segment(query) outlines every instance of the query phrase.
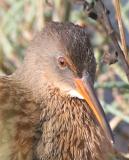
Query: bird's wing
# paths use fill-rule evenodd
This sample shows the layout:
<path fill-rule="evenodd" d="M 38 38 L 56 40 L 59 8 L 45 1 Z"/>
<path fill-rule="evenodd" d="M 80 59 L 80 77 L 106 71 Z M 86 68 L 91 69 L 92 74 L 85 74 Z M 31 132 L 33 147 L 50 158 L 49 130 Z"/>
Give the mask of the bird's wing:
<path fill-rule="evenodd" d="M 10 84 L 8 78 L 5 76 L 1 76 L 0 79 L 0 160 L 9 160 L 9 156 L 11 151 L 10 149 L 10 145 L 12 138 L 12 137 L 14 134 L 14 127 L 15 115 L 13 108 L 14 103 L 12 98 L 13 96 L 11 95 Z"/>
<path fill-rule="evenodd" d="M 0 77 L 0 160 L 15 160 L 13 159 L 20 160 L 32 160 L 34 147 L 33 146 L 35 142 L 35 136 L 37 136 L 35 132 L 37 124 L 38 124 L 39 120 L 40 109 L 39 105 L 33 98 L 29 91 L 24 88 L 21 87 L 20 83 L 16 83 L 11 80 L 9 76 L 9 78 L 5 76 L 6 77 Z"/>

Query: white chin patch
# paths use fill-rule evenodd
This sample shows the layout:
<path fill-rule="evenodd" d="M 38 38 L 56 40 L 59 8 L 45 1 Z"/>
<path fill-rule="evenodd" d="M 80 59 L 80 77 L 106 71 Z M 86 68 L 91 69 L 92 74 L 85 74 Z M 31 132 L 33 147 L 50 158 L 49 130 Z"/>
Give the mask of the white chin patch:
<path fill-rule="evenodd" d="M 84 99 L 84 98 L 80 93 L 75 90 L 71 90 L 67 93 L 71 96 L 69 97 L 76 97 L 80 99 Z"/>

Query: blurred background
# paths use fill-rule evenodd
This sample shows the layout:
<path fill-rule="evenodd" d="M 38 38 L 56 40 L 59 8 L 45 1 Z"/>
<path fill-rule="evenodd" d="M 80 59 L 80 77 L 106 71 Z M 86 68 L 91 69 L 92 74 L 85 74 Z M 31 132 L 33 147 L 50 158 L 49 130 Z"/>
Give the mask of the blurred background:
<path fill-rule="evenodd" d="M 22 62 L 24 57 L 25 51 L 31 40 L 36 33 L 41 30 L 46 23 L 52 20 L 57 21 L 69 21 L 75 23 L 75 24 L 86 25 L 94 50 L 95 55 L 97 62 L 97 69 L 95 87 L 98 93 L 98 96 L 102 105 L 103 106 L 108 118 L 114 133 L 116 142 L 116 147 L 121 151 L 125 153 L 129 152 L 129 90 L 129 86 L 124 72 L 123 71 L 119 62 L 111 65 L 104 63 L 103 58 L 105 53 L 112 52 L 111 46 L 109 50 L 110 41 L 109 37 L 107 37 L 101 26 L 93 20 L 87 17 L 85 13 L 83 12 L 83 8 L 81 4 L 75 1 L 65 0 L 0 0 L 0 75 L 4 74 L 8 75 L 15 71 L 16 68 L 19 67 Z M 122 17 L 125 25 L 126 33 L 127 44 L 129 45 L 129 0 L 121 0 Z M 117 33 L 118 29 L 115 20 L 116 20 L 115 15 L 113 4 L 113 0 L 104 0 L 104 2 L 110 11 L 110 15 L 112 23 Z"/>

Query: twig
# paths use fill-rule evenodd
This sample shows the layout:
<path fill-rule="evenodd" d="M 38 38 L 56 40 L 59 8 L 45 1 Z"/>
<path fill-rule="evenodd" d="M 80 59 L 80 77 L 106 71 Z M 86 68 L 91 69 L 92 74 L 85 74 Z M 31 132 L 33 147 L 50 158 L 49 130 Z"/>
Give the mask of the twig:
<path fill-rule="evenodd" d="M 122 46 L 125 57 L 125 58 L 129 65 L 128 52 L 128 50 L 127 49 L 125 35 L 123 23 L 121 13 L 120 0 L 114 0 L 114 4 L 116 12 L 117 19 L 119 28 L 120 35 L 121 41 Z"/>
<path fill-rule="evenodd" d="M 109 36 L 115 49 L 118 54 L 118 60 L 120 61 L 124 71 L 125 71 L 128 81 L 129 81 L 129 65 L 125 58 L 124 54 L 118 42 L 115 32 L 113 28 L 109 17 L 109 13 L 110 13 L 108 9 L 107 9 L 102 1 L 103 0 L 94 0 L 95 3 L 93 3 L 89 4 L 88 2 L 84 0 L 84 8 L 89 17 L 90 17 L 95 20 L 99 22 L 102 26 L 106 32 L 108 36 L 108 38 Z"/>
<path fill-rule="evenodd" d="M 54 4 L 51 2 L 48 1 L 50 0 L 45 0 L 45 2 L 49 7 L 54 8 Z"/>
<path fill-rule="evenodd" d="M 39 31 L 41 30 L 44 24 L 44 20 L 43 11 L 43 2 L 44 1 L 41 0 L 37 1 L 36 6 L 37 4 L 37 27 Z"/>
<path fill-rule="evenodd" d="M 69 0 L 65 0 L 64 2 L 64 0 L 60 0 L 59 2 L 59 0 L 55 0 L 54 2 L 55 6 L 54 4 L 55 8 L 55 12 L 53 18 L 54 20 L 64 22 L 68 21 L 70 16 L 71 8 L 71 4 Z"/>
<path fill-rule="evenodd" d="M 112 129 L 112 130 L 116 130 L 115 129 L 123 119 L 122 118 L 122 117 L 115 116 L 111 121 L 110 119 L 110 125 Z"/>

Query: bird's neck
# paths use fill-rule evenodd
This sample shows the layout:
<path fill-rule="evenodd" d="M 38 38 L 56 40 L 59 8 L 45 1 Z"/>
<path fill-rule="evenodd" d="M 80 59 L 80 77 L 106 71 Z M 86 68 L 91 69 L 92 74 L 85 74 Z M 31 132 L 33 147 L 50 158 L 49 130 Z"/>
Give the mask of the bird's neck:
<path fill-rule="evenodd" d="M 44 94 L 46 91 L 49 85 L 47 80 L 45 78 L 43 71 L 42 72 L 32 65 L 32 67 L 30 66 L 28 67 L 25 62 L 25 65 L 23 62 L 23 65 L 12 74 L 10 78 L 15 82 L 13 83 L 17 83 L 19 87 L 24 88 L 29 92 L 31 92 L 31 93 L 36 101 L 42 100 L 44 98 Z"/>

